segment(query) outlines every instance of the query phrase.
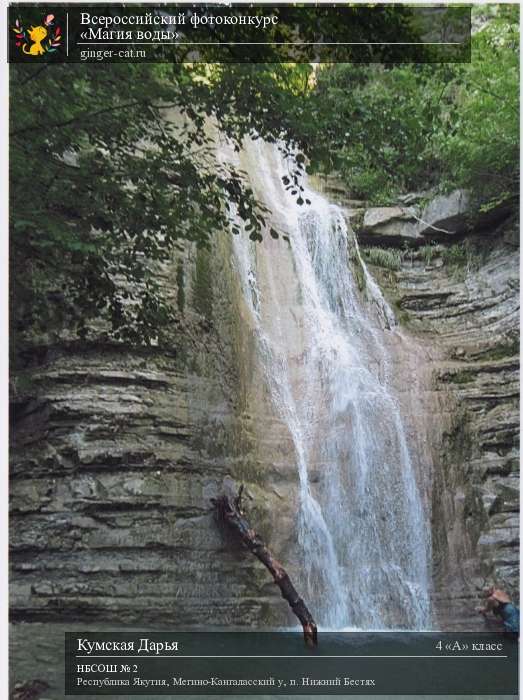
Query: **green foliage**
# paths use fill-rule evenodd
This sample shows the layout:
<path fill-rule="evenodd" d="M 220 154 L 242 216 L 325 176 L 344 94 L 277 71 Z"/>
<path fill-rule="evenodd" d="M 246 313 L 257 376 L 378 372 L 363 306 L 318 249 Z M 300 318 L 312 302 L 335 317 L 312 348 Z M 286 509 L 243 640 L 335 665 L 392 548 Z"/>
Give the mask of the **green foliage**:
<path fill-rule="evenodd" d="M 466 384 L 470 383 L 474 381 L 476 375 L 470 370 L 462 369 L 449 374 L 448 376 L 450 382 L 458 384 Z"/>
<path fill-rule="evenodd" d="M 420 253 L 425 265 L 430 265 L 434 256 L 438 249 L 436 245 L 432 244 L 424 244 L 420 249 Z"/>
<path fill-rule="evenodd" d="M 444 264 L 453 267 L 462 268 L 467 266 L 470 258 L 469 246 L 464 243 L 457 243 L 443 249 L 441 255 Z"/>
<path fill-rule="evenodd" d="M 468 273 L 473 270 L 478 269 L 482 261 L 482 254 L 467 240 L 450 246 L 442 248 L 441 253 L 442 260 L 452 276 L 459 281 L 463 281 Z"/>
<path fill-rule="evenodd" d="M 324 125 L 311 147 L 311 156 L 314 164 L 326 171 L 337 171 L 347 183 L 353 196 L 359 198 L 371 197 L 375 203 L 386 203 L 398 189 L 404 191 L 417 186 L 420 179 L 429 180 L 433 163 L 426 152 L 426 142 L 431 129 L 432 114 L 428 83 L 430 67 L 420 66 L 400 66 L 391 70 L 381 65 L 338 64 L 319 71 L 317 86 L 311 98 L 311 106 L 316 122 Z"/>
<path fill-rule="evenodd" d="M 362 249 L 362 253 L 366 261 L 372 265 L 384 268 L 393 271 L 400 270 L 402 257 L 401 252 L 395 249 L 380 247 L 370 247 Z"/>
<path fill-rule="evenodd" d="M 303 203 L 300 181 L 308 155 L 311 169 L 339 173 L 353 196 L 385 204 L 402 191 L 434 186 L 471 188 L 485 210 L 517 195 L 519 170 L 518 67 L 519 33 L 516 5 L 476 7 L 478 29 L 473 38 L 473 61 L 469 64 L 342 64 L 313 67 L 308 64 L 10 64 L 10 165 L 11 315 L 14 333 L 30 328 L 43 331 L 66 324 L 85 337 L 91 319 L 104 319 L 113 339 L 144 344 L 161 340 L 172 324 L 174 311 L 163 296 L 157 274 L 159 265 L 171 261 L 173 247 L 181 240 L 193 241 L 201 250 L 208 248 L 214 232 L 228 227 L 232 211 L 241 219 L 233 233 L 244 229 L 253 241 L 279 234 L 269 227 L 267 213 L 234 165 L 225 165 L 215 156 L 215 125 L 238 150 L 245 134 L 300 148 L 294 171 L 283 184 Z M 178 308 L 183 311 L 182 280 L 178 271 Z M 203 282 L 197 296 L 208 310 Z M 382 265 L 397 264 L 381 255 Z"/>
<path fill-rule="evenodd" d="M 471 63 L 378 65 L 344 64 L 321 66 L 317 73 L 317 84 L 309 97 L 304 116 L 298 125 L 315 169 L 328 173 L 337 172 L 353 197 L 368 199 L 375 204 L 388 204 L 398 193 L 437 186 L 444 190 L 460 187 L 470 188 L 485 211 L 518 195 L 519 189 L 519 8 L 515 5 L 474 7 L 474 23 L 477 27 L 472 40 L 472 59 Z"/>
<path fill-rule="evenodd" d="M 504 344 L 503 343 L 492 348 L 481 354 L 481 361 L 491 360 L 495 361 L 507 358 L 518 357 L 520 353 L 520 344 L 518 338 L 508 338 Z"/>
<path fill-rule="evenodd" d="M 10 191 L 11 279 L 11 313 L 15 333 L 30 327 L 43 332 L 66 322 L 85 337 L 90 318 L 106 319 L 113 338 L 143 344 L 160 339 L 173 320 L 173 310 L 163 297 L 156 273 L 158 264 L 170 261 L 174 244 L 180 240 L 194 241 L 199 247 L 207 247 L 214 232 L 229 226 L 229 212 L 236 212 L 251 237 L 259 240 L 270 232 L 266 225 L 266 211 L 236 168 L 218 161 L 208 117 L 214 117 L 238 149 L 243 135 L 253 131 L 255 114 L 257 132 L 272 139 L 284 136 L 285 120 L 278 112 L 280 103 L 274 103 L 266 117 L 260 103 L 274 91 L 283 100 L 278 69 L 244 70 L 244 80 L 236 80 L 236 70 L 204 65 L 63 64 L 51 65 L 12 64 L 11 69 Z M 253 80 L 260 89 L 253 91 Z"/>
<path fill-rule="evenodd" d="M 486 210 L 509 198 L 517 196 L 519 175 L 519 9 L 516 5 L 496 6 L 496 13 L 491 17 L 480 18 L 484 23 L 483 28 L 475 34 L 472 44 L 472 60 L 470 64 L 456 64 L 452 83 L 449 89 L 452 98 L 451 109 L 442 115 L 446 119 L 444 127 L 436 132 L 434 140 L 434 149 L 440 162 L 451 164 L 448 185 L 454 184 L 472 189 Z"/>

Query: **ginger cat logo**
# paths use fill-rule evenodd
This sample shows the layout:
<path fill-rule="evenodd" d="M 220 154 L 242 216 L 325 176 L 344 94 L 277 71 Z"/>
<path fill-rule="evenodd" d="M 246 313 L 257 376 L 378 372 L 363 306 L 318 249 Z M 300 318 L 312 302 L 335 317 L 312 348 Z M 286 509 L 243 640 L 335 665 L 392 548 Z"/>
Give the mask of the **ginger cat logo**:
<path fill-rule="evenodd" d="M 56 52 L 62 41 L 62 36 L 60 26 L 55 26 L 54 19 L 54 15 L 50 14 L 45 16 L 41 25 L 36 26 L 30 26 L 26 31 L 18 18 L 12 28 L 15 33 L 16 41 L 16 45 L 23 53 L 34 57 L 38 57 L 48 53 Z"/>

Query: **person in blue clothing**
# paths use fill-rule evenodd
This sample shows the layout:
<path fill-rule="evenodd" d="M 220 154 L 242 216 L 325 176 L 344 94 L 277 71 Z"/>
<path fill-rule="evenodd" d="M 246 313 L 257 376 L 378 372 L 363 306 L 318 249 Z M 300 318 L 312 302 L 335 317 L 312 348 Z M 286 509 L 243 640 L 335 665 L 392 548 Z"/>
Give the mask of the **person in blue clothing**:
<path fill-rule="evenodd" d="M 495 615 L 501 618 L 504 630 L 508 635 L 518 637 L 519 635 L 519 610 L 506 592 L 491 586 L 485 593 L 486 601 L 484 606 L 477 610 L 486 617 L 490 611 Z"/>

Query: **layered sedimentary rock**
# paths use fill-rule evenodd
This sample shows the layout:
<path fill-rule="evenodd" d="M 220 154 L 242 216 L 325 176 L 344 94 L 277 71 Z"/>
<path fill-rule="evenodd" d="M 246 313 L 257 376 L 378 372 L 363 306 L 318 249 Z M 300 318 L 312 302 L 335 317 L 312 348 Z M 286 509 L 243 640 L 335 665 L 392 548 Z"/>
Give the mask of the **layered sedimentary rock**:
<path fill-rule="evenodd" d="M 519 258 L 517 222 L 513 217 L 505 216 L 503 221 L 481 222 L 450 244 L 433 244 L 415 248 L 384 247 L 381 234 L 373 240 L 382 248 L 367 251 L 372 270 L 395 310 L 406 337 L 412 338 L 421 350 L 416 374 L 428 373 L 430 380 L 424 387 L 420 399 L 425 404 L 433 467 L 432 508 L 434 606 L 437 626 L 444 629 L 471 629 L 483 626 L 474 611 L 481 588 L 495 581 L 518 598 L 519 520 Z M 412 366 L 402 368 L 399 356 L 398 375 L 404 376 L 404 392 L 419 391 L 419 384 L 410 384 Z M 360 223 L 359 236 L 364 244 L 369 244 L 369 229 Z M 409 237 L 410 229 L 398 232 L 398 244 Z M 395 218 L 395 226 L 401 226 L 401 219 Z"/>
<path fill-rule="evenodd" d="M 262 566 L 226 541 L 214 523 L 210 498 L 240 482 L 246 483 L 246 502 L 257 528 L 292 574 L 296 572 L 294 523 L 299 491 L 292 442 L 272 407 L 255 354 L 255 341 L 231 262 L 230 240 L 223 235 L 211 254 L 184 247 L 160 273 L 179 313 L 169 346 L 135 349 L 108 341 L 98 327 L 86 343 L 62 333 L 32 341 L 13 377 L 11 445 L 11 607 L 14 621 L 59 621 L 189 625 L 279 624 L 289 619 L 286 607 Z M 352 218 L 361 246 L 377 245 L 394 257 L 395 264 L 387 266 L 371 255 L 367 262 L 395 311 L 399 333 L 391 333 L 392 381 L 398 392 L 420 483 L 433 484 L 423 494 L 432 523 L 434 625 L 445 629 L 482 627 L 474 611 L 480 586 L 493 579 L 517 595 L 518 519 L 518 251 L 514 220 L 508 218 L 472 231 L 462 228 L 451 240 L 430 244 L 429 234 L 403 249 L 417 220 L 393 215 L 394 237 L 371 228 L 392 223 L 382 211 L 380 220 L 356 203 L 360 216 Z M 453 201 L 417 211 L 441 229 L 461 204 Z M 404 201 L 395 209 L 404 213 Z"/>
<path fill-rule="evenodd" d="M 263 391 L 256 379 L 248 330 L 241 325 L 241 308 L 230 264 L 229 238 L 220 237 L 212 254 L 186 247 L 160 273 L 179 313 L 169 346 L 139 349 L 106 341 L 100 328 L 92 330 L 92 339 L 81 343 L 64 333 L 54 338 L 43 338 L 25 352 L 25 367 L 15 373 L 12 394 L 10 520 L 11 560 L 11 613 L 13 620 L 136 623 L 247 625 L 287 619 L 286 607 L 262 566 L 225 539 L 215 525 L 210 498 L 243 482 L 257 527 L 271 543 L 281 524 L 279 511 L 292 487 L 280 462 L 285 459 L 286 437 L 270 414 L 270 404 L 254 396 Z"/>

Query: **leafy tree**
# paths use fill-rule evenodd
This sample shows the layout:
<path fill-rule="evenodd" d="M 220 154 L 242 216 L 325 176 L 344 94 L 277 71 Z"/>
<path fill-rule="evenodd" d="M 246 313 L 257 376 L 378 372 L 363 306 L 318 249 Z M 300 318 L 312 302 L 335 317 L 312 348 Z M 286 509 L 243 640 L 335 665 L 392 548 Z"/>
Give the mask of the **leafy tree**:
<path fill-rule="evenodd" d="M 159 338 L 173 320 L 173 311 L 160 292 L 154 265 L 169 260 L 176 241 L 189 240 L 205 248 L 214 232 L 229 225 L 229 212 L 236 212 L 253 241 L 270 232 L 267 215 L 238 170 L 216 159 L 211 122 L 239 148 L 246 133 L 297 151 L 296 172 L 285 185 L 293 190 L 308 155 L 311 170 L 338 171 L 351 193 L 379 203 L 389 201 L 400 191 L 431 186 L 472 188 L 485 207 L 515 196 L 518 176 L 518 7 L 505 5 L 490 12 L 480 8 L 471 64 L 345 64 L 317 66 L 275 63 L 269 64 L 11 64 L 10 213 L 12 320 L 15 333 L 30 327 L 45 329 L 64 318 L 85 336 L 89 318 L 105 318 L 115 338 L 144 344 Z M 384 13 L 381 21 L 391 22 L 396 16 Z M 404 12 L 397 21 L 408 22 Z"/>
<path fill-rule="evenodd" d="M 405 65 L 392 68 L 379 64 L 361 66 L 357 64 L 338 64 L 319 71 L 317 86 L 310 99 L 311 107 L 310 127 L 315 122 L 323 125 L 316 140 L 311 136 L 310 154 L 313 164 L 327 172 L 338 171 L 354 196 L 386 201 L 397 192 L 431 182 L 435 166 L 434 158 L 427 147 L 438 110 L 438 97 L 432 74 L 432 66 Z"/>
<path fill-rule="evenodd" d="M 312 168 L 326 172 L 337 171 L 353 195 L 379 203 L 390 202 L 399 192 L 436 186 L 445 189 L 468 187 L 486 208 L 516 195 L 519 190 L 519 8 L 514 5 L 475 8 L 471 63 L 380 65 L 341 64 L 324 66 L 318 71 L 316 85 L 303 106 L 304 116 L 298 123 L 303 144 L 308 142 Z"/>
<path fill-rule="evenodd" d="M 260 238 L 266 228 L 265 213 L 235 167 L 217 161 L 206 116 L 214 114 L 211 83 L 203 66 L 193 68 L 150 64 L 93 65 L 79 64 L 35 66 L 23 64 L 11 66 L 11 130 L 10 134 L 12 315 L 16 331 L 31 325 L 44 329 L 51 321 L 50 314 L 65 314 L 85 336 L 87 319 L 94 316 L 109 319 L 114 336 L 136 342 L 148 342 L 172 321 L 172 310 L 161 296 L 154 272 L 154 263 L 169 260 L 174 242 L 182 238 L 206 247 L 213 232 L 228 225 L 228 214 L 234 208 L 252 238 Z M 222 112 L 228 135 L 238 143 L 249 126 L 243 127 L 241 113 Z"/>
<path fill-rule="evenodd" d="M 517 198 L 519 194 L 519 8 L 515 5 L 495 6 L 495 15 L 477 17 L 481 27 L 473 37 L 471 64 L 455 65 L 452 83 L 448 86 L 447 111 L 442 113 L 442 128 L 435 133 L 434 151 L 441 164 L 449 163 L 448 184 L 471 188 L 485 209 L 504 201 Z"/>

